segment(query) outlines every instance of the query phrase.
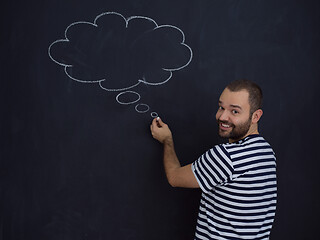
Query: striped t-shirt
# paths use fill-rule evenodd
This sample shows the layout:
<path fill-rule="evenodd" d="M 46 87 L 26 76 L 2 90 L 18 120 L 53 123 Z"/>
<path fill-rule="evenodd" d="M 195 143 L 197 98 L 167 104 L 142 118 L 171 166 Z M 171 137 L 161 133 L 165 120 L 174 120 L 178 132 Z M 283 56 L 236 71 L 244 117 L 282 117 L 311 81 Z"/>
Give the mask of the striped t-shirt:
<path fill-rule="evenodd" d="M 251 135 L 237 142 L 217 145 L 205 153 L 197 160 L 192 165 L 192 170 L 199 184 L 202 191 L 196 230 L 195 239 L 212 239 L 227 240 L 252 239 L 256 240 L 261 239 L 269 239 L 270 232 L 275 215 L 277 191 L 276 180 L 276 158 L 274 152 L 268 142 L 261 135 Z"/>

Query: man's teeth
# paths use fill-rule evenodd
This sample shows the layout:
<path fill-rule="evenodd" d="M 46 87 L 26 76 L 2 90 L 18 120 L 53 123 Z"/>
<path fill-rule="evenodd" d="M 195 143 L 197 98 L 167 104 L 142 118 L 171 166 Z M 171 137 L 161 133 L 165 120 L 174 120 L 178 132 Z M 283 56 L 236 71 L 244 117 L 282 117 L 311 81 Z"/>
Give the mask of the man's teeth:
<path fill-rule="evenodd" d="M 226 128 L 230 127 L 230 125 L 224 124 L 222 123 L 221 125 Z"/>

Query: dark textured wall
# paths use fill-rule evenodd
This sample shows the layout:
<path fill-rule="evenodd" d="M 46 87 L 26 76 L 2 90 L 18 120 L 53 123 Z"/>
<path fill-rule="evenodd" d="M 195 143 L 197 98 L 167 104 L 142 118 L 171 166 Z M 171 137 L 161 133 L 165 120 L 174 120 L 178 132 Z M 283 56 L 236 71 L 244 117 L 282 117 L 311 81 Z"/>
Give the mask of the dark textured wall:
<path fill-rule="evenodd" d="M 164 84 L 156 86 L 141 84 L 135 89 L 146 103 L 170 125 L 176 142 L 176 150 L 182 164 L 190 163 L 211 146 L 223 140 L 217 138 L 215 116 L 219 94 L 227 83 L 238 78 L 246 78 L 256 81 L 264 90 L 264 114 L 261 120 L 260 133 L 272 144 L 277 156 L 278 186 L 278 202 L 276 218 L 272 232 L 272 239 L 316 239 L 319 221 L 315 219 L 319 214 L 319 163 L 318 144 L 319 128 L 318 119 L 320 107 L 318 99 L 320 58 L 319 45 L 319 1 L 218 1 L 214 0 L 162 1 L 114 1 L 106 0 L 58 1 L 6 1 L 1 3 L 1 101 L 0 204 L 0 240 L 76 240 L 121 239 L 184 240 L 193 238 L 201 190 L 171 189 L 165 179 L 162 164 L 162 147 L 150 137 L 149 126 L 151 119 L 150 113 L 138 113 L 132 105 L 120 105 L 115 99 L 117 92 L 103 90 L 98 83 L 81 83 L 73 80 L 65 74 L 63 66 L 49 59 L 48 48 L 55 40 L 64 38 L 64 31 L 72 23 L 79 21 L 93 22 L 96 16 L 104 12 L 115 11 L 127 18 L 131 16 L 143 16 L 151 18 L 160 25 L 174 25 L 185 33 L 185 42 L 192 50 L 192 60 L 185 68 L 174 72 L 170 80 Z M 114 65 L 115 70 L 121 72 L 118 65 Z"/>

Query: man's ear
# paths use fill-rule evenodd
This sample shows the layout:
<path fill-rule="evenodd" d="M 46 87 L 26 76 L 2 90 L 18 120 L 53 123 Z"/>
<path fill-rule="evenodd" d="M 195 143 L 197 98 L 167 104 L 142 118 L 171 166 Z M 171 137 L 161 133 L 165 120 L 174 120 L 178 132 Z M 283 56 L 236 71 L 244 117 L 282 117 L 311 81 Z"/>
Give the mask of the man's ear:
<path fill-rule="evenodd" d="M 262 109 L 259 109 L 255 111 L 252 115 L 252 123 L 258 123 L 258 122 L 263 114 L 263 113 Z"/>

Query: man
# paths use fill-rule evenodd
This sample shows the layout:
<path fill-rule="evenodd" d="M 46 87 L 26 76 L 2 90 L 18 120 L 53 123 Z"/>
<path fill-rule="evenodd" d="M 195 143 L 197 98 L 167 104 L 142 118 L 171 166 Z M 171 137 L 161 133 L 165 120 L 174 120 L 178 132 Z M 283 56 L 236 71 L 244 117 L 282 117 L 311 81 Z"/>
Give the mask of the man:
<path fill-rule="evenodd" d="M 263 113 L 261 108 L 262 100 L 262 92 L 259 86 L 249 80 L 239 80 L 231 83 L 225 88 L 220 97 L 216 118 L 219 128 L 219 136 L 230 139 L 228 143 L 216 145 L 205 153 L 197 160 L 191 164 L 185 166 L 181 166 L 174 149 L 174 144 L 171 132 L 168 126 L 159 118 L 153 120 L 151 127 L 152 136 L 164 145 L 164 167 L 168 181 L 172 187 L 201 188 L 202 193 L 195 235 L 195 239 L 221 239 L 225 240 L 236 239 L 269 239 L 270 232 L 275 215 L 277 191 L 276 182 L 276 159 L 272 148 L 258 132 L 258 123 Z"/>

